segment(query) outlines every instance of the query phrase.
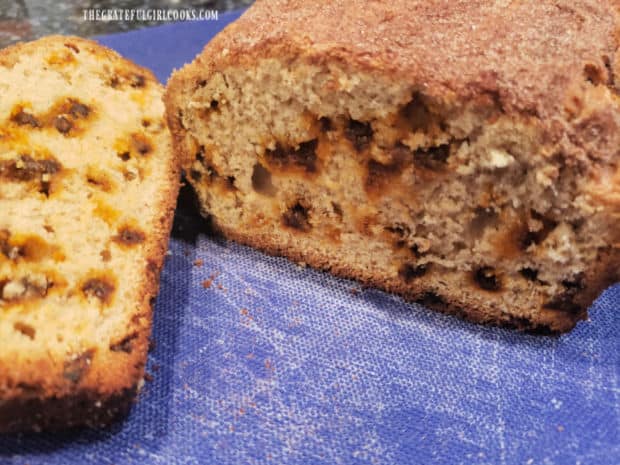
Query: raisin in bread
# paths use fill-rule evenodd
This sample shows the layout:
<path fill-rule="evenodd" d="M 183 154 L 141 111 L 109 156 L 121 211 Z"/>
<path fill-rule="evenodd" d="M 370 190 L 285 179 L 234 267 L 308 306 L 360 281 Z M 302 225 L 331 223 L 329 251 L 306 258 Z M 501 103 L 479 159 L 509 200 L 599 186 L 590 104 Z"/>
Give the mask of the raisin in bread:
<path fill-rule="evenodd" d="M 542 332 L 567 331 L 586 315 L 586 308 L 605 287 L 617 280 L 620 262 L 620 66 L 618 12 L 610 1 L 589 0 L 457 1 L 440 0 L 377 2 L 354 1 L 259 0 L 236 22 L 209 43 L 195 61 L 174 74 L 165 93 L 167 120 L 188 180 L 196 190 L 203 210 L 229 238 L 397 293 L 427 305 L 477 321 Z"/>
<path fill-rule="evenodd" d="M 162 87 L 151 73 L 96 43 L 77 38 L 55 36 L 0 51 L 0 278 L 0 431 L 35 430 L 83 425 L 101 426 L 128 410 L 144 372 L 151 324 L 151 305 L 158 288 L 158 275 L 165 253 L 178 186 L 178 171 L 170 146 L 170 136 L 163 118 Z"/>

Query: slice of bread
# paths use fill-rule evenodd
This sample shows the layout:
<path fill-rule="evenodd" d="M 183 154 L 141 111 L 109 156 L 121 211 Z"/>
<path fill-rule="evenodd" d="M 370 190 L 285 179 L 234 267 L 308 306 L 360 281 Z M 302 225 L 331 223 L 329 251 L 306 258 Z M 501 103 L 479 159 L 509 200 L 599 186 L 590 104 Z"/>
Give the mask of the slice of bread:
<path fill-rule="evenodd" d="M 596 0 L 451 1 L 433 0 L 378 2 L 347 0 L 307 2 L 300 0 L 259 0 L 236 22 L 209 43 L 195 61 L 173 75 L 165 95 L 168 123 L 188 180 L 196 190 L 203 210 L 229 238 L 376 286 L 471 320 L 542 332 L 567 331 L 586 315 L 586 308 L 604 288 L 618 279 L 620 260 L 620 68 L 618 13 L 613 2 Z"/>
<path fill-rule="evenodd" d="M 170 146 L 170 136 L 163 118 L 162 87 L 151 73 L 94 42 L 73 37 L 54 36 L 8 48 L 0 52 L 0 251 L 0 431 L 55 429 L 80 425 L 103 426 L 127 411 L 143 378 L 151 325 L 151 306 L 158 289 L 158 276 L 165 254 L 178 187 L 178 170 Z"/>

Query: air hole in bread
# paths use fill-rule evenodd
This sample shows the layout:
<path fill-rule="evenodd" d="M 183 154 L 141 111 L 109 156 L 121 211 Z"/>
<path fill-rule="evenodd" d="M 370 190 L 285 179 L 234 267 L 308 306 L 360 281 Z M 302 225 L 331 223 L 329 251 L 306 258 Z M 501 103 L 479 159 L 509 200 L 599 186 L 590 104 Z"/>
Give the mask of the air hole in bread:
<path fill-rule="evenodd" d="M 414 132 L 427 129 L 429 127 L 431 120 L 431 115 L 427 107 L 423 102 L 419 94 L 415 94 L 412 98 L 400 111 L 401 117 L 406 121 L 409 128 Z"/>
<path fill-rule="evenodd" d="M 369 147 L 373 134 L 372 125 L 368 122 L 363 122 L 352 119 L 350 119 L 347 124 L 344 133 L 346 137 L 353 145 L 356 151 L 360 152 Z"/>
<path fill-rule="evenodd" d="M 540 245 L 558 225 L 558 222 L 542 215 L 533 210 L 529 212 L 534 226 L 526 229 L 519 241 L 520 247 L 525 250 L 532 245 Z"/>
<path fill-rule="evenodd" d="M 189 174 L 191 179 L 195 181 L 200 181 L 202 177 L 202 173 L 198 170 L 194 169 L 190 169 L 190 170 Z"/>
<path fill-rule="evenodd" d="M 219 105 L 219 102 L 216 100 L 211 100 L 210 104 L 210 108 L 213 109 L 217 109 Z"/>
<path fill-rule="evenodd" d="M 105 173 L 103 171 L 99 171 L 91 167 L 87 172 L 86 177 L 87 183 L 105 192 L 111 192 L 113 189 L 113 183 L 109 176 Z"/>
<path fill-rule="evenodd" d="M 410 232 L 409 228 L 406 225 L 396 224 L 392 226 L 387 226 L 383 228 L 385 232 L 388 240 L 391 242 L 393 249 L 398 250 L 403 248 L 407 245 L 406 238 L 409 236 Z"/>
<path fill-rule="evenodd" d="M 70 49 L 77 54 L 81 53 L 80 52 L 80 51 L 77 45 L 76 45 L 72 43 L 68 42 L 64 44 L 64 46 Z"/>
<path fill-rule="evenodd" d="M 280 169 L 285 169 L 289 167 L 297 167 L 302 169 L 308 173 L 316 172 L 316 164 L 317 158 L 316 151 L 318 144 L 318 139 L 314 139 L 302 143 L 296 148 L 284 148 L 279 142 L 274 150 L 266 150 L 265 157 L 270 166 Z"/>
<path fill-rule="evenodd" d="M 17 321 L 19 322 L 15 322 L 13 326 L 16 331 L 22 334 L 32 340 L 36 337 L 36 332 L 35 328 L 28 324 L 21 322 Z"/>
<path fill-rule="evenodd" d="M 486 266 L 480 268 L 475 271 L 474 276 L 474 280 L 481 289 L 488 291 L 499 291 L 501 288 L 501 281 L 495 270 L 492 267 Z"/>
<path fill-rule="evenodd" d="M 131 333 L 119 341 L 112 343 L 109 347 L 110 351 L 115 352 L 122 352 L 130 354 L 133 349 L 133 344 L 134 340 L 138 337 L 138 333 Z"/>
<path fill-rule="evenodd" d="M 468 245 L 464 242 L 459 240 L 453 243 L 453 248 L 455 252 L 459 252 L 468 249 Z"/>
<path fill-rule="evenodd" d="M 394 235 L 399 238 L 403 238 L 407 236 L 410 232 L 409 228 L 406 225 L 396 224 L 392 226 L 387 226 L 383 229 L 387 232 Z"/>
<path fill-rule="evenodd" d="M 583 273 L 579 273 L 569 279 L 565 280 L 562 281 L 562 285 L 566 288 L 571 289 L 575 289 L 579 290 L 584 288 L 584 275 Z"/>
<path fill-rule="evenodd" d="M 235 184 L 236 178 L 233 176 L 227 176 L 225 182 L 225 186 L 227 189 L 228 190 L 232 191 L 236 190 L 236 188 Z"/>
<path fill-rule="evenodd" d="M 327 117 L 322 117 L 320 118 L 319 119 L 319 124 L 321 132 L 328 132 L 333 131 L 333 124 L 331 120 Z"/>
<path fill-rule="evenodd" d="M 48 177 L 49 176 L 43 175 L 42 178 L 41 184 L 39 189 L 39 193 L 43 194 L 47 199 L 50 195 L 51 191 L 51 184 L 48 179 L 44 179 Z"/>
<path fill-rule="evenodd" d="M 398 274 L 401 279 L 407 283 L 408 283 L 417 278 L 423 276 L 427 273 L 428 267 L 426 264 L 419 265 L 415 265 L 407 263 L 401 266 L 398 271 Z"/>
<path fill-rule="evenodd" d="M 519 270 L 519 273 L 526 279 L 530 281 L 536 282 L 538 279 L 538 275 L 539 271 L 536 269 L 527 267 Z"/>
<path fill-rule="evenodd" d="M 430 245 L 427 239 L 421 238 L 423 239 L 418 239 L 419 243 L 412 245 L 409 249 L 412 254 L 415 258 L 420 258 L 426 254 L 429 250 Z M 420 243 L 424 243 L 422 242 L 426 242 L 425 247 L 423 247 Z"/>
<path fill-rule="evenodd" d="M 282 216 L 282 222 L 284 226 L 300 231 L 305 232 L 309 231 L 312 228 L 309 220 L 309 212 L 308 208 L 304 206 L 302 202 L 298 201 L 286 210 L 286 211 Z"/>
<path fill-rule="evenodd" d="M 205 159 L 204 157 L 205 151 L 204 146 L 201 145 L 195 155 L 195 158 L 202 164 L 204 164 Z"/>
<path fill-rule="evenodd" d="M 442 170 L 446 164 L 450 154 L 450 144 L 440 144 L 442 145 L 427 148 L 419 149 L 414 152 L 414 164 L 418 167 L 434 171 Z"/>
<path fill-rule="evenodd" d="M 130 152 L 126 151 L 116 154 L 122 161 L 129 161 L 131 157 Z"/>
<path fill-rule="evenodd" d="M 219 174 L 217 170 L 212 165 L 208 164 L 205 165 L 206 173 L 210 182 L 211 183 L 215 182 L 219 177 Z"/>
<path fill-rule="evenodd" d="M 84 296 L 88 298 L 96 298 L 104 304 L 109 304 L 116 287 L 107 276 L 88 278 L 81 286 L 81 290 Z"/>
<path fill-rule="evenodd" d="M 268 196 L 273 196 L 276 194 L 276 190 L 272 183 L 272 179 L 271 172 L 259 163 L 255 163 L 253 170 L 251 179 L 253 188 L 255 192 Z"/>
<path fill-rule="evenodd" d="M 341 206 L 339 203 L 335 202 L 332 201 L 331 204 L 333 212 L 340 218 L 344 217 L 343 216 L 343 211 Z"/>

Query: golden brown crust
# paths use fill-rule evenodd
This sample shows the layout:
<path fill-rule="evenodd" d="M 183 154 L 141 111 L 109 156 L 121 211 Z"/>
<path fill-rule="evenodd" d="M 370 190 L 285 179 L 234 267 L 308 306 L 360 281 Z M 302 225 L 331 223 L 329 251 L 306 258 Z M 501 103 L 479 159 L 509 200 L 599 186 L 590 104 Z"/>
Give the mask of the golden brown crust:
<path fill-rule="evenodd" d="M 146 267 L 139 277 L 140 298 L 135 304 L 135 312 L 125 334 L 131 337 L 131 350 L 120 349 L 103 353 L 86 361 L 89 366 L 83 376 L 72 377 L 72 373 L 67 371 L 67 361 L 48 359 L 35 360 L 27 365 L 13 364 L 6 360 L 0 360 L 0 383 L 6 387 L 0 394 L 0 432 L 53 429 L 84 425 L 94 427 L 104 426 L 127 412 L 143 379 L 151 331 L 152 307 L 159 285 L 159 274 L 163 265 L 179 187 L 180 170 L 177 158 L 171 156 L 166 171 L 166 177 L 157 194 L 156 209 L 160 214 L 147 224 L 148 232 L 145 238 L 144 249 Z M 0 66 L 11 68 L 17 59 L 37 50 L 44 44 L 52 45 L 60 43 L 91 52 L 99 56 L 102 63 L 112 63 L 123 68 L 128 73 L 137 73 L 145 79 L 139 84 L 161 87 L 153 73 L 123 58 L 115 52 L 93 41 L 67 36 L 51 36 L 32 43 L 18 44 L 0 51 Z M 14 381 L 3 384 L 7 377 Z"/>
<path fill-rule="evenodd" d="M 274 57 L 278 58 L 304 56 L 315 63 L 340 61 L 352 69 L 372 71 L 418 84 L 422 92 L 438 101 L 453 99 L 467 100 L 480 94 L 491 94 L 498 98 L 505 112 L 518 111 L 548 119 L 562 113 L 564 99 L 575 83 L 589 76 L 606 83 L 617 83 L 611 63 L 617 63 L 619 12 L 609 0 L 546 1 L 526 0 L 509 0 L 498 2 L 459 0 L 369 2 L 361 0 L 322 0 L 310 3 L 302 0 L 270 0 L 257 2 L 239 20 L 229 26 L 208 44 L 192 65 L 194 70 L 200 69 L 203 76 L 216 69 L 250 65 L 260 58 Z M 177 72 L 170 83 L 175 87 L 181 73 Z"/>

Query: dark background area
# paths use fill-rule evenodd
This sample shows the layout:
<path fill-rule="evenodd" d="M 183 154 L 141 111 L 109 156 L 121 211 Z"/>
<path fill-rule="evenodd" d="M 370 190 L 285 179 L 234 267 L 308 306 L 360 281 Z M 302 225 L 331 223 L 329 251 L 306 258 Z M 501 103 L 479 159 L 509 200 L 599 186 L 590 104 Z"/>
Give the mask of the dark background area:
<path fill-rule="evenodd" d="M 112 21 L 108 22 L 94 21 L 85 21 L 83 14 L 84 9 L 95 8 L 107 9 L 111 8 L 134 9 L 176 9 L 193 8 L 212 9 L 221 12 L 247 7 L 254 0 L 191 0 L 187 1 L 173 0 L 110 0 L 106 1 L 86 0 L 77 1 L 63 0 L 0 0 L 0 48 L 15 42 L 32 40 L 50 34 L 70 34 L 84 37 L 126 31 L 164 23 L 156 21 L 138 21 L 126 22 Z"/>

